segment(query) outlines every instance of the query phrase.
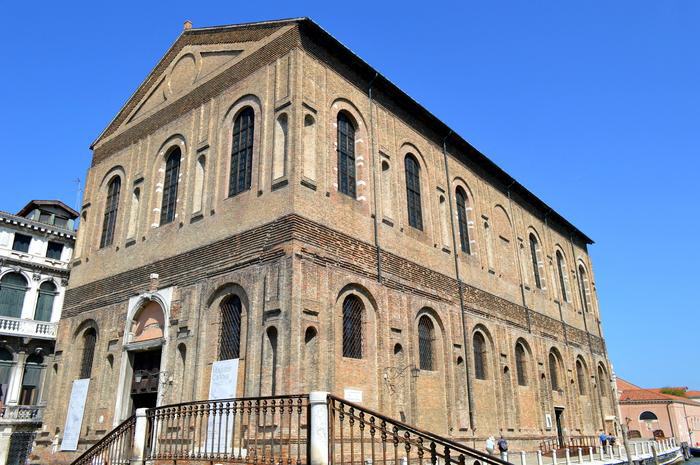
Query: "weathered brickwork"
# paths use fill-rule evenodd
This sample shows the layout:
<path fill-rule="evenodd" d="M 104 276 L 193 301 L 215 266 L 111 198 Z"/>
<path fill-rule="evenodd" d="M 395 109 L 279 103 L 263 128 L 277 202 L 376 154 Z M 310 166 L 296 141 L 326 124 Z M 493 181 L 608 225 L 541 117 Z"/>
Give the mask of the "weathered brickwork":
<path fill-rule="evenodd" d="M 240 301 L 240 344 L 237 397 L 326 390 L 341 395 L 361 396 L 363 405 L 480 447 L 485 437 L 502 433 L 516 446 L 534 447 L 543 437 L 556 437 L 555 410 L 563 409 L 561 420 L 565 436 L 593 435 L 615 418 L 607 360 L 586 236 L 459 138 L 445 139 L 445 126 L 381 77 L 369 100 L 370 69 L 307 19 L 244 26 L 185 31 L 94 146 L 94 159 L 87 179 L 80 232 L 51 375 L 52 399 L 36 451 L 43 464 L 68 460 L 70 454 L 48 455 L 51 439 L 62 435 L 72 383 L 81 376 L 86 330 L 93 328 L 98 333 L 79 447 L 88 446 L 130 414 L 136 399 L 130 392 L 135 360 L 146 351 L 161 351 L 157 403 L 164 404 L 208 398 L 212 364 L 224 354 L 224 309 Z M 245 108 L 253 109 L 250 187 L 229 196 L 233 127 Z M 342 112 L 354 127 L 355 197 L 339 191 L 337 121 Z M 419 163 L 422 228 L 413 228 L 408 221 L 404 159 L 411 156 Z M 161 222 L 167 157 L 177 149 L 181 153 L 173 221 Z M 360 310 L 359 356 L 344 354 L 344 310 L 347 300 Z M 112 244 L 100 248 L 110 181 L 122 180 Z M 421 364 L 418 323 L 430 325 L 430 368 Z M 460 218 L 455 193 L 462 192 L 467 206 Z M 148 322 L 143 315 L 155 304 L 160 310 Z M 157 336 L 144 338 L 143 326 Z M 559 380 L 551 381 L 553 362 Z"/>

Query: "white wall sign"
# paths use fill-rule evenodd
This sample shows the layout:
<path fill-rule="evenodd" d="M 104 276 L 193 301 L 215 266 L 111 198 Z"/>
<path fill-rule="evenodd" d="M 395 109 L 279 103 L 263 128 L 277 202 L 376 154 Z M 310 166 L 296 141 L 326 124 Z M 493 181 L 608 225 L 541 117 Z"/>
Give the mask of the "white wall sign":
<path fill-rule="evenodd" d="M 73 451 L 77 450 L 84 410 L 90 378 L 76 380 L 73 382 L 64 429 L 64 433 L 61 445 L 61 451 Z"/>
<path fill-rule="evenodd" d="M 545 413 L 545 420 L 547 430 L 552 428 L 552 419 L 551 414 L 547 413 L 546 415 Z"/>
<path fill-rule="evenodd" d="M 363 392 L 360 390 L 345 388 L 344 391 L 344 399 L 350 402 L 357 403 L 362 403 L 363 397 Z"/>
<path fill-rule="evenodd" d="M 210 382 L 209 397 L 210 400 L 228 399 L 236 397 L 237 378 L 239 363 L 239 359 L 231 359 L 229 360 L 218 361 L 213 363 Z M 205 448 L 206 452 L 221 451 L 231 452 L 231 448 L 228 443 L 233 436 L 233 416 L 229 416 L 227 421 L 223 420 L 219 415 L 213 413 L 209 416 L 207 432 L 207 439 Z M 223 422 L 226 422 L 226 432 L 221 431 Z"/>

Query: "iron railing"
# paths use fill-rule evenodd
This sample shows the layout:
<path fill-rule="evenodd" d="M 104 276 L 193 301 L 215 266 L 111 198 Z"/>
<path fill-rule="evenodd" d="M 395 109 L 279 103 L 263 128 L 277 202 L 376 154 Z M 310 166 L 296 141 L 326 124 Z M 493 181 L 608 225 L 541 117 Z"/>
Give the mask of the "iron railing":
<path fill-rule="evenodd" d="M 456 442 L 387 417 L 368 409 L 335 396 L 329 394 L 329 461 L 334 465 L 361 465 L 365 464 L 378 465 L 448 465 L 452 464 L 461 465 L 507 465 L 504 461 Z"/>
<path fill-rule="evenodd" d="M 587 449 L 589 447 L 595 448 L 601 445 L 597 436 L 570 436 L 563 440 L 562 444 L 558 438 L 547 438 L 540 442 L 540 451 L 544 454 L 550 454 L 553 450 L 570 449 L 575 450 L 579 448 Z"/>
<path fill-rule="evenodd" d="M 128 465 L 131 457 L 132 445 L 134 439 L 135 427 L 135 416 L 132 416 L 120 424 L 75 460 L 71 465 L 93 465 L 97 464 L 122 465 Z"/>
<path fill-rule="evenodd" d="M 154 460 L 214 460 L 218 462 L 279 465 L 301 465 L 306 463 L 308 418 L 309 412 L 307 395 L 291 395 L 265 397 L 200 401 L 154 408 L 148 411 L 147 459 Z"/>

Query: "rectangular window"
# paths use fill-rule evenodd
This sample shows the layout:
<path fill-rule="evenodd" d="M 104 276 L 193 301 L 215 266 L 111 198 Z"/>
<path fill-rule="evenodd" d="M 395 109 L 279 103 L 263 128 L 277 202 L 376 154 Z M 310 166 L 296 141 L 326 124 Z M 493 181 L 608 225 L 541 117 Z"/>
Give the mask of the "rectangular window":
<path fill-rule="evenodd" d="M 51 224 L 51 214 L 46 212 L 41 211 L 39 217 L 39 221 L 43 223 Z"/>
<path fill-rule="evenodd" d="M 63 248 L 63 244 L 56 242 L 49 241 L 47 249 L 46 257 L 51 259 L 60 260 L 62 254 Z"/>
<path fill-rule="evenodd" d="M 59 217 L 55 217 L 55 223 L 54 221 L 55 226 L 63 228 L 67 228 L 68 222 L 69 221 L 65 218 Z"/>
<path fill-rule="evenodd" d="M 31 237 L 23 234 L 15 233 L 12 249 L 21 252 L 28 253 L 31 241 Z"/>

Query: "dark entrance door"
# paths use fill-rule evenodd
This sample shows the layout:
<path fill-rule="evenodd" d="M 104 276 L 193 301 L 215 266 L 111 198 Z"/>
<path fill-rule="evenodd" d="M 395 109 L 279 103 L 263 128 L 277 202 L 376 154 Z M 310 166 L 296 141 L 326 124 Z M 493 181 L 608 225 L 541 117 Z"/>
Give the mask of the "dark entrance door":
<path fill-rule="evenodd" d="M 559 446 L 563 448 L 564 442 L 562 420 L 564 409 L 562 408 L 555 408 L 555 414 L 557 434 Z"/>
<path fill-rule="evenodd" d="M 138 408 L 152 408 L 156 407 L 159 384 L 159 380 L 161 353 L 161 349 L 139 352 L 135 352 L 133 356 L 133 374 L 131 386 L 132 414 Z"/>

